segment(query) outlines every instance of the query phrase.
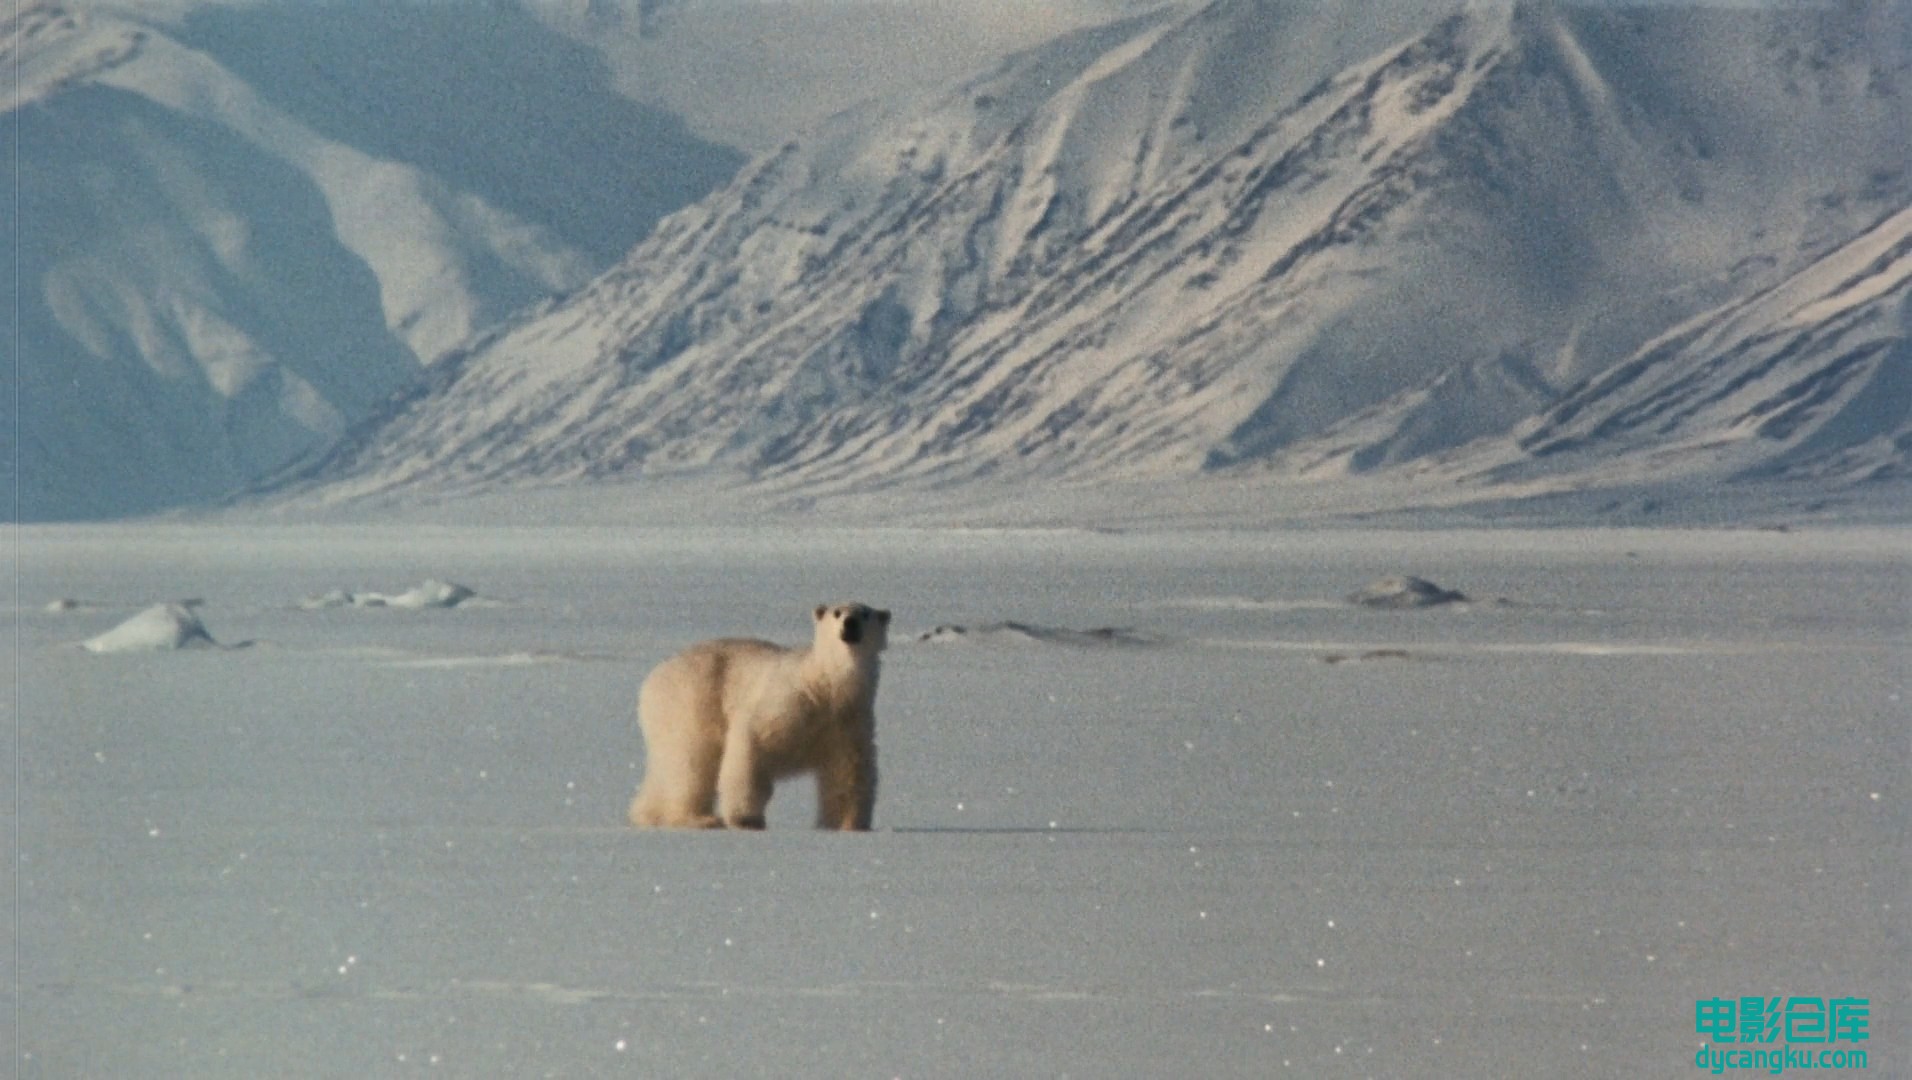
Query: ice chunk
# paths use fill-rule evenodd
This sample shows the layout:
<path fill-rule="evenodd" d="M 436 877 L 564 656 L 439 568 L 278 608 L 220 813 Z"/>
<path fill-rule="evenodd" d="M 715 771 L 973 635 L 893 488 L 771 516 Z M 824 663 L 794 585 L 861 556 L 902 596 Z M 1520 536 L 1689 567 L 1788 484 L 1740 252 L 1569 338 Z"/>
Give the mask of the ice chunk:
<path fill-rule="evenodd" d="M 445 608 L 455 607 L 476 595 L 474 590 L 459 584 L 430 579 L 403 593 L 384 598 L 389 606 L 406 609 Z"/>
<path fill-rule="evenodd" d="M 132 616 L 111 630 L 81 643 L 83 648 L 98 653 L 175 650 L 189 648 L 210 648 L 218 646 L 197 615 L 184 603 L 165 603 L 152 606 Z"/>
<path fill-rule="evenodd" d="M 402 593 L 390 594 L 369 591 L 354 592 L 340 588 L 309 596 L 299 601 L 299 607 L 306 610 L 322 610 L 345 607 L 372 608 L 396 608 L 409 610 L 448 609 L 477 599 L 477 592 L 460 584 L 433 579 L 428 580 Z"/>

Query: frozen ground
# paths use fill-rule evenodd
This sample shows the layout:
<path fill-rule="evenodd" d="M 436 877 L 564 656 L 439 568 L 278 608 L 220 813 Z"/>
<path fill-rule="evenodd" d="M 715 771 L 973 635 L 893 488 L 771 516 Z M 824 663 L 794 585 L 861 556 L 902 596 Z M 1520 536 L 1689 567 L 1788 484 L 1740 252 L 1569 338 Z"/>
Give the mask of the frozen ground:
<path fill-rule="evenodd" d="M 4 698 L 16 910 L 1 1044 L 25 1076 L 1246 1076 L 1693 1076 L 1695 999 L 1758 994 L 1869 997 L 1871 1075 L 1912 1071 L 1907 907 L 1909 586 L 1905 531 L 1163 534 L 367 528 L 157 525 L 10 531 L 15 686 Z M 630 706 L 642 671 L 679 644 L 722 632 L 801 639 L 811 604 L 852 595 L 897 611 L 879 710 L 884 779 L 873 836 L 810 833 L 804 789 L 781 791 L 766 834 L 641 834 L 620 824 L 642 762 Z M 221 648 L 96 654 L 77 647 L 152 605 L 185 600 Z M 465 585 L 493 602 L 442 610 L 300 606 L 330 588 L 402 588 L 428 578 Z M 1346 603 L 1349 591 L 1388 574 L 1419 574 L 1472 600 L 1428 611 L 1369 611 Z M 936 626 L 1010 623 L 1046 631 L 916 643 Z"/>

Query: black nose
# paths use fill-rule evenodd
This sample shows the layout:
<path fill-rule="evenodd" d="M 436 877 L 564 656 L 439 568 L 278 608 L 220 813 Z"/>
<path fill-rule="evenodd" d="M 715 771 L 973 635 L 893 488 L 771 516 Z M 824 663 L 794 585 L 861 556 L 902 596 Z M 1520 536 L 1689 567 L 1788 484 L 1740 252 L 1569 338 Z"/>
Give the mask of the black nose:
<path fill-rule="evenodd" d="M 851 616 L 844 621 L 842 633 L 842 640 L 849 644 L 856 644 L 860 642 L 862 635 L 862 624 L 859 616 Z"/>

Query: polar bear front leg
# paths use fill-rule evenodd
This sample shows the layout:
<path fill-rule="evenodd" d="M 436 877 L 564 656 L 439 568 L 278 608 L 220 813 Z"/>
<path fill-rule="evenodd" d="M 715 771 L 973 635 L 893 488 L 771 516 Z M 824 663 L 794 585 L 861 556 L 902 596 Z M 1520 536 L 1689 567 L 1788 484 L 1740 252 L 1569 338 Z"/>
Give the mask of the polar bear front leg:
<path fill-rule="evenodd" d="M 747 732 L 741 730 L 747 725 L 737 725 L 725 742 L 717 782 L 718 809 L 724 824 L 733 829 L 763 830 L 766 826 L 766 808 L 772 792 L 772 778 Z"/>
<path fill-rule="evenodd" d="M 817 782 L 818 794 L 816 828 L 845 831 L 869 831 L 872 826 L 877 779 L 875 748 L 871 747 L 839 755 L 825 763 L 818 771 Z"/>

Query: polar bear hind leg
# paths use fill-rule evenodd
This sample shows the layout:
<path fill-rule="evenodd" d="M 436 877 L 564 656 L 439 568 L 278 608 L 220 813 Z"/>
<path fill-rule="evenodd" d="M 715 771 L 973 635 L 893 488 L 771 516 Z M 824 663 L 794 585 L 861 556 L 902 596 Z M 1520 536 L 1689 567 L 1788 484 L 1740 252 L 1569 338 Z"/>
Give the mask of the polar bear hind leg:
<path fill-rule="evenodd" d="M 713 813 L 720 760 L 723 752 L 721 718 L 694 715 L 712 704 L 698 700 L 701 695 L 690 693 L 679 673 L 667 665 L 647 679 L 640 693 L 640 722 L 646 742 L 645 777 L 629 808 L 629 820 L 634 826 L 654 828 L 718 828 L 723 824 Z"/>
<path fill-rule="evenodd" d="M 654 742 L 651 754 L 691 766 L 687 773 L 677 773 L 673 767 L 661 768 L 648 764 L 645 778 L 630 806 L 629 819 L 634 826 L 651 828 L 719 828 L 723 823 L 712 813 L 716 792 L 715 782 L 721 745 L 695 744 L 674 754 L 656 751 Z"/>

